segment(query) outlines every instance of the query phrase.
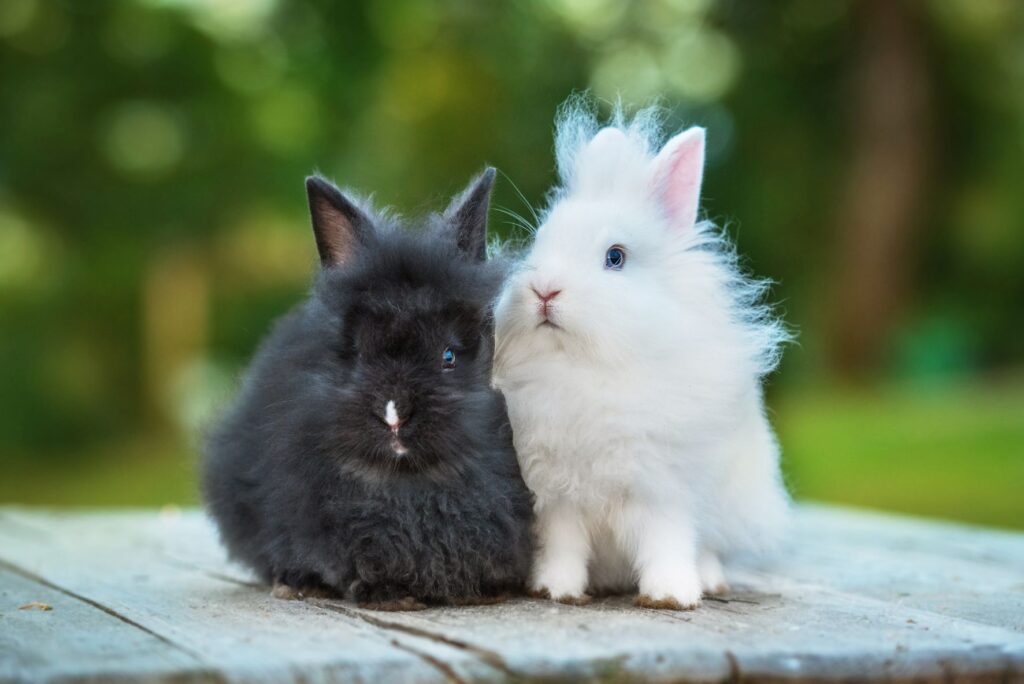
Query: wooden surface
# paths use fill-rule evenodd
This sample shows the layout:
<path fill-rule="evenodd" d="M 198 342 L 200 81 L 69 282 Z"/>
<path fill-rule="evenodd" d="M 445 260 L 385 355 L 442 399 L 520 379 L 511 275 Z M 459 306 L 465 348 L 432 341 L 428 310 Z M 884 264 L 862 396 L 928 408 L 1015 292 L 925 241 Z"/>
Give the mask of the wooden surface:
<path fill-rule="evenodd" d="M 688 613 L 634 609 L 627 598 L 604 599 L 580 608 L 521 598 L 499 606 L 433 609 L 416 613 L 372 613 L 344 601 L 276 601 L 242 569 L 227 563 L 211 528 L 199 512 L 52 512 L 0 507 L 0 681 L 244 681 L 349 682 L 569 681 L 580 678 L 596 681 L 1024 681 L 1024 535 L 823 507 L 800 507 L 789 542 L 772 563 L 729 568 L 734 593 Z"/>

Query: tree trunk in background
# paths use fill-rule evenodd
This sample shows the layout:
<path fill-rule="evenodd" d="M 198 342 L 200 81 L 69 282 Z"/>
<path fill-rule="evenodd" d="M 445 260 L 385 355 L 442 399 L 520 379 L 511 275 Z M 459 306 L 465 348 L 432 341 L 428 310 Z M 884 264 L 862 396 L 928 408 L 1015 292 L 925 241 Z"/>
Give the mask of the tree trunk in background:
<path fill-rule="evenodd" d="M 836 221 L 837 237 L 836 285 L 828 313 L 829 361 L 833 370 L 846 379 L 862 378 L 877 369 L 896 315 L 906 302 L 915 260 L 914 239 L 918 233 L 929 154 L 929 83 L 921 3 L 910 0 L 862 0 L 854 5 L 858 44 L 852 65 L 851 162 Z"/>

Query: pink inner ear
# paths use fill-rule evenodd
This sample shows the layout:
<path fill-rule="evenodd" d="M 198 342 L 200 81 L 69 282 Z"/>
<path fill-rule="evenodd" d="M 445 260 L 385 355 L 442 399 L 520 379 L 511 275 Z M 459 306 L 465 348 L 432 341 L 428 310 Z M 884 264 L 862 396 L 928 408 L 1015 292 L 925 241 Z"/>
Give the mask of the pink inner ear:
<path fill-rule="evenodd" d="M 317 232 L 317 239 L 320 247 L 324 250 L 330 264 L 343 265 L 352 257 L 355 251 L 355 233 L 351 220 L 325 197 L 319 197 L 315 199 L 314 212 L 320 222 L 320 226 Z"/>
<path fill-rule="evenodd" d="M 674 137 L 667 143 L 655 159 L 654 190 L 655 194 L 673 226 L 680 229 L 688 229 L 696 223 L 704 161 L 705 136 L 703 128 L 693 127 Z"/>

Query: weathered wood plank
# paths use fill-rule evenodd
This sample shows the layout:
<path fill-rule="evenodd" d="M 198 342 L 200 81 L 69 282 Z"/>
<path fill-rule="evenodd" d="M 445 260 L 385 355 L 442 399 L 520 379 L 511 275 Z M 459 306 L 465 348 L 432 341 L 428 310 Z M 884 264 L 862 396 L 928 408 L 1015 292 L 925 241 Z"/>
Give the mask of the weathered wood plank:
<path fill-rule="evenodd" d="M 200 663 L 189 654 L 76 597 L 49 587 L 0 567 L 0 681 L 37 681 L 41 679 L 72 678 L 84 669 L 98 678 L 111 679 L 127 676 L 156 679 L 173 677 L 188 679 L 182 674 L 193 673 L 202 678 Z M 51 609 L 20 608 L 34 602 Z"/>
<path fill-rule="evenodd" d="M 841 509 L 820 506 L 806 508 L 807 514 L 798 516 L 789 539 L 778 557 L 780 566 L 777 573 L 787 578 L 945 615 L 1005 628 L 1024 633 L 1024 535 L 950 523 L 926 523 L 902 517 L 859 512 L 855 515 Z"/>
<path fill-rule="evenodd" d="M 434 609 L 415 614 L 377 614 L 338 601 L 277 602 L 267 598 L 265 589 L 252 587 L 247 572 L 226 562 L 209 524 L 197 512 L 162 517 L 149 513 L 79 515 L 5 509 L 0 514 L 0 557 L 115 606 L 148 628 L 195 652 L 204 664 L 234 679 L 252 675 L 327 678 L 372 674 L 374 679 L 453 680 L 583 676 L 594 678 L 690 681 L 864 679 L 922 681 L 1010 681 L 1024 678 L 1024 637 L 1020 630 L 1024 536 L 809 506 L 798 511 L 791 541 L 771 565 L 748 564 L 731 575 L 737 590 L 727 601 L 708 601 L 702 609 L 688 613 L 635 610 L 625 598 L 605 599 L 581 608 L 520 599 L 500 606 Z M 58 567 L 60 557 L 75 561 L 74 569 Z"/>
<path fill-rule="evenodd" d="M 174 538 L 172 545 L 217 547 L 203 523 L 183 528 L 152 515 L 141 516 L 139 525 L 130 524 L 137 516 L 34 516 L 5 512 L 0 515 L 0 560 L 11 568 L 91 600 L 105 610 L 134 623 L 196 659 L 200 670 L 219 680 L 260 681 L 450 681 L 452 676 L 469 679 L 488 667 L 477 658 L 447 644 L 390 631 L 330 610 L 299 602 L 283 602 L 270 598 L 265 588 L 238 582 L 191 566 L 164 553 L 165 541 Z M 80 679 L 90 679 L 96 674 L 83 665 Z"/>

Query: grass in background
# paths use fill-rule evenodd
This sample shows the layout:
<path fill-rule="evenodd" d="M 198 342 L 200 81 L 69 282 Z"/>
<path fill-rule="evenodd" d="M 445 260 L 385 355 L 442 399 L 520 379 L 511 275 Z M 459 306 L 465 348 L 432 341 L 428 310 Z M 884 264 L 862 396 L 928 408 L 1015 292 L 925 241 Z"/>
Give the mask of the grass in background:
<path fill-rule="evenodd" d="M 775 407 L 774 421 L 783 446 L 788 485 L 796 497 L 821 500 L 1006 527 L 1024 528 L 1024 382 L 1011 385 L 901 389 L 897 388 L 869 392 L 822 392 L 783 397 Z"/>
<path fill-rule="evenodd" d="M 784 451 L 784 465 L 790 489 L 798 499 L 813 499 L 1024 529 L 1024 382 L 1012 385 L 909 390 L 894 388 L 863 393 L 831 390 L 789 394 L 773 402 L 773 417 Z M 157 506 L 169 504 L 191 505 L 197 503 L 195 454 L 166 440 L 149 439 L 91 451 L 73 463 L 62 467 L 34 465 L 30 459 L 10 461 L 0 482 L 0 502 L 79 506 Z"/>
<path fill-rule="evenodd" d="M 42 459 L 37 464 L 26 458 L 16 459 L 5 468 L 7 477 L 0 479 L 0 502 L 37 505 L 72 506 L 136 506 L 193 505 L 198 503 L 196 455 L 174 443 L 173 439 L 150 438 L 117 444 L 106 448 L 93 448 L 68 464 Z"/>

